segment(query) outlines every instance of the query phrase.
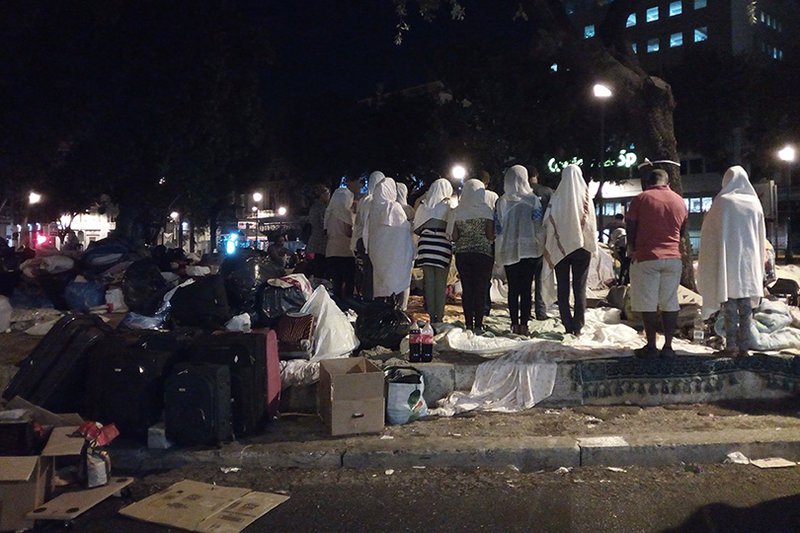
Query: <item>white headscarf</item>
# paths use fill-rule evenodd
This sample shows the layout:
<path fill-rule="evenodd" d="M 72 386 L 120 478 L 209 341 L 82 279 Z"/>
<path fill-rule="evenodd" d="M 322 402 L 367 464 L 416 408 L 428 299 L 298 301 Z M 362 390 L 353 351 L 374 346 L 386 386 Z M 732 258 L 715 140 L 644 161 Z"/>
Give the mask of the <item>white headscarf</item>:
<path fill-rule="evenodd" d="M 346 188 L 338 188 L 333 193 L 325 212 L 324 225 L 327 230 L 330 220 L 340 220 L 345 223 L 352 226 L 354 216 L 352 212 L 352 206 L 354 199 L 353 193 Z"/>
<path fill-rule="evenodd" d="M 403 183 L 396 183 L 397 193 L 397 200 L 400 204 L 404 206 L 408 205 L 407 199 L 408 191 L 407 186 Z"/>
<path fill-rule="evenodd" d="M 373 194 L 370 210 L 369 219 L 370 223 L 378 224 L 395 227 L 398 227 L 408 223 L 407 216 L 401 205 L 397 200 L 397 189 L 395 181 L 391 178 L 384 178 L 377 186 Z"/>
<path fill-rule="evenodd" d="M 498 265 L 505 266 L 514 264 L 523 259 L 540 257 L 542 253 L 541 248 L 541 240 L 537 236 L 538 225 L 534 222 L 534 217 L 537 210 L 541 210 L 541 204 L 538 198 L 532 192 L 528 184 L 527 170 L 522 165 L 515 165 L 506 171 L 504 179 L 504 193 L 498 200 L 495 207 L 496 221 L 495 261 Z"/>
<path fill-rule="evenodd" d="M 447 220 L 450 209 L 450 198 L 453 193 L 453 187 L 447 179 L 441 178 L 433 182 L 426 194 L 424 199 L 416 211 L 414 219 L 414 228 L 415 230 L 431 219 Z"/>
<path fill-rule="evenodd" d="M 482 219 L 493 220 L 493 211 L 488 205 L 485 199 L 486 190 L 484 185 L 480 180 L 474 179 L 469 179 L 464 184 L 458 206 L 453 209 L 450 214 L 447 227 L 447 234 L 451 236 L 456 221 L 476 219 Z"/>
<path fill-rule="evenodd" d="M 765 224 L 762 206 L 745 170 L 738 165 L 728 169 L 724 175 L 721 190 L 715 198 L 709 211 L 705 214 L 701 231 L 700 249 L 698 259 L 698 289 L 703 298 L 703 314 L 706 318 L 719 309 L 721 304 L 732 298 L 750 298 L 752 307 L 756 307 L 763 293 L 763 282 L 765 274 L 766 244 Z"/>
<path fill-rule="evenodd" d="M 385 175 L 380 171 L 373 171 L 368 178 L 368 193 L 359 202 L 357 207 L 356 216 L 351 239 L 351 249 L 355 251 L 358 240 L 363 238 L 366 246 L 366 238 L 365 231 L 368 231 L 368 222 L 370 207 L 374 190 L 381 181 L 385 179 Z"/>
<path fill-rule="evenodd" d="M 583 248 L 594 254 L 597 249 L 597 237 L 595 207 L 579 166 L 572 164 L 563 169 L 560 183 L 551 197 L 543 222 L 545 233 L 544 268 L 550 270 L 565 257 L 577 249 Z"/>

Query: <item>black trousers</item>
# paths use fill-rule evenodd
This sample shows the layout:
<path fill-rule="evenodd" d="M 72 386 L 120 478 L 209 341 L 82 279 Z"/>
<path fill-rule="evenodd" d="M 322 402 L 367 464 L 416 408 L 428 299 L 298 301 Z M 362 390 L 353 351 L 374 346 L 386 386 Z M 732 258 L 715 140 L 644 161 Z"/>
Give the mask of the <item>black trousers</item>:
<path fill-rule="evenodd" d="M 327 277 L 331 280 L 333 287 L 333 292 L 335 298 L 342 299 L 352 297 L 354 289 L 355 270 L 356 266 L 354 257 L 340 257 L 332 256 L 326 258 Z"/>
<path fill-rule="evenodd" d="M 527 258 L 515 263 L 504 267 L 508 283 L 508 304 L 512 326 L 527 325 L 531 318 L 532 296 L 532 286 L 537 260 L 533 258 Z M 541 258 L 536 259 L 541 263 Z"/>
<path fill-rule="evenodd" d="M 542 275 L 543 257 L 541 256 L 533 259 L 534 263 L 534 309 L 536 320 L 543 320 L 546 316 L 546 307 L 543 300 L 542 293 Z"/>
<path fill-rule="evenodd" d="M 557 298 L 560 316 L 567 333 L 579 333 L 585 323 L 586 295 L 586 288 L 591 255 L 589 251 L 582 248 L 570 253 L 555 265 L 555 271 L 557 283 Z M 572 288 L 575 304 L 573 313 L 570 308 L 570 288 Z"/>
<path fill-rule="evenodd" d="M 365 251 L 363 239 L 358 239 L 356 247 L 356 254 L 358 266 L 360 286 L 360 293 L 363 298 L 369 300 L 373 299 L 374 295 L 373 286 L 373 269 L 371 261 L 368 254 Z"/>
<path fill-rule="evenodd" d="M 464 312 L 467 329 L 482 328 L 487 292 L 491 279 L 493 264 L 493 257 L 480 253 L 457 253 L 455 257 L 456 265 L 462 284 L 462 307 Z"/>

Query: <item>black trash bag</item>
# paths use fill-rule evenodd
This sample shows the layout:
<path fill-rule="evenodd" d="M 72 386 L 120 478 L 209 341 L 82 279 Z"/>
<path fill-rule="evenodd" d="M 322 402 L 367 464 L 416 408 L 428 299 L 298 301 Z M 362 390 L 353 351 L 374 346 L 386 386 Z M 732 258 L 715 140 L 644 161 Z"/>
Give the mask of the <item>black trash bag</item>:
<path fill-rule="evenodd" d="M 87 249 L 81 257 L 82 270 L 86 273 L 100 273 L 125 260 L 130 254 L 131 249 L 128 242 L 117 238 L 110 237 L 90 243 Z"/>
<path fill-rule="evenodd" d="M 392 350 L 399 350 L 401 341 L 410 333 L 412 321 L 407 314 L 392 303 L 380 302 L 374 302 L 360 312 L 356 321 L 355 332 L 360 341 L 362 349 L 368 349 L 377 346 L 382 346 Z"/>
<path fill-rule="evenodd" d="M 178 326 L 195 327 L 210 331 L 221 329 L 233 316 L 228 301 L 222 276 L 217 275 L 211 275 L 198 278 L 191 284 L 178 288 L 170 299 L 170 317 L 173 323 Z"/>
<path fill-rule="evenodd" d="M 258 322 L 259 307 L 258 294 L 261 286 L 269 279 L 281 277 L 286 273 L 281 267 L 272 261 L 264 254 L 239 254 L 226 258 L 222 263 L 219 271 L 224 280 L 230 306 L 235 314 L 247 313 L 251 318 L 251 323 Z"/>
<path fill-rule="evenodd" d="M 125 302 L 129 309 L 136 313 L 149 316 L 154 315 L 160 306 L 162 298 L 168 289 L 167 284 L 157 264 L 148 258 L 132 263 L 127 269 L 124 276 L 122 287 Z"/>
<path fill-rule="evenodd" d="M 306 298 L 301 289 L 294 286 L 286 288 L 273 286 L 265 282 L 260 288 L 258 292 L 257 301 L 260 302 L 258 319 L 255 327 L 273 327 L 277 326 L 279 319 L 287 313 L 298 312 L 306 302 Z"/>
<path fill-rule="evenodd" d="M 74 270 L 56 273 L 51 273 L 41 270 L 35 273 L 35 281 L 41 288 L 46 296 L 52 303 L 54 308 L 62 311 L 66 311 L 70 309 L 69 305 L 65 297 L 67 285 L 77 276 Z"/>

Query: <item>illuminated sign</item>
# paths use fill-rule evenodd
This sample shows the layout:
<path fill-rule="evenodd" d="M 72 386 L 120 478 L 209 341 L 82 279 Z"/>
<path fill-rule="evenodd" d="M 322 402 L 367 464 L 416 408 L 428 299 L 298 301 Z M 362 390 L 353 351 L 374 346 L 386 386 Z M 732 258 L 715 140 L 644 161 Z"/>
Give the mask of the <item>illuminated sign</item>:
<path fill-rule="evenodd" d="M 608 159 L 602 163 L 604 167 L 632 168 L 638 162 L 638 157 L 634 152 L 623 149 L 619 151 L 616 159 Z M 547 166 L 550 171 L 554 173 L 560 172 L 563 169 L 568 165 L 573 164 L 580 166 L 583 166 L 583 159 L 574 156 L 571 160 L 559 161 L 552 157 L 547 163 Z"/>

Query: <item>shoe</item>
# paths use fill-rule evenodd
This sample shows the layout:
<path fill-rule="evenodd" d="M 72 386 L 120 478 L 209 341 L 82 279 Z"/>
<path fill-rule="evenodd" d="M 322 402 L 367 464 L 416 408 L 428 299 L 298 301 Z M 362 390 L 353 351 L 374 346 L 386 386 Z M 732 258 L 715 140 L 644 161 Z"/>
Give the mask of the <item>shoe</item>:
<path fill-rule="evenodd" d="M 677 357 L 677 356 L 673 348 L 669 347 L 665 347 L 661 349 L 660 353 L 660 357 L 662 358 L 669 359 Z"/>
<path fill-rule="evenodd" d="M 738 351 L 734 348 L 723 348 L 723 349 L 715 351 L 713 355 L 721 357 L 736 357 L 738 353 Z"/>
<path fill-rule="evenodd" d="M 751 353 L 746 349 L 739 349 L 736 353 L 735 357 L 750 357 Z"/>
<path fill-rule="evenodd" d="M 513 325 L 512 323 L 511 328 L 511 333 L 514 334 L 519 334 L 519 326 L 517 325 Z"/>
<path fill-rule="evenodd" d="M 540 321 L 548 320 L 550 318 L 549 315 L 545 314 L 535 315 L 535 320 Z"/>
<path fill-rule="evenodd" d="M 654 346 L 649 346 L 647 345 L 643 347 L 634 350 L 634 357 L 645 359 L 658 357 L 660 354 L 659 350 Z"/>
<path fill-rule="evenodd" d="M 527 325 L 521 325 L 523 326 L 519 326 L 519 329 L 518 334 L 525 336 L 529 336 L 529 329 Z"/>
<path fill-rule="evenodd" d="M 581 333 L 581 329 L 576 329 L 572 332 L 574 336 L 579 337 L 580 337 Z"/>
<path fill-rule="evenodd" d="M 473 334 L 476 336 L 482 336 L 484 333 L 484 331 L 482 327 L 477 327 L 473 329 Z"/>

